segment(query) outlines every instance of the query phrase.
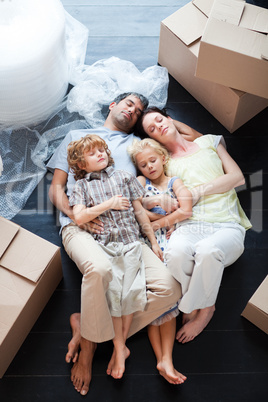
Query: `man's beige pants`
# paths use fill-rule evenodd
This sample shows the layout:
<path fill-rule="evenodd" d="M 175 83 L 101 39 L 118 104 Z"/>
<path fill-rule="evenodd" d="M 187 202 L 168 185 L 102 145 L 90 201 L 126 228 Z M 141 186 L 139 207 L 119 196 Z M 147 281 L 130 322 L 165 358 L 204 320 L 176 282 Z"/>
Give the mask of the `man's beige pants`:
<path fill-rule="evenodd" d="M 107 341 L 114 338 L 114 332 L 112 320 L 106 297 L 106 293 L 109 283 L 112 279 L 112 270 L 111 263 L 91 234 L 81 229 L 72 223 L 62 229 L 62 239 L 63 245 L 68 255 L 75 263 L 83 275 L 81 289 L 81 334 L 85 339 L 98 343 Z M 133 321 L 128 336 L 132 335 L 150 323 L 155 319 L 165 312 L 179 300 L 181 296 L 181 289 L 180 285 L 171 275 L 165 266 L 146 244 L 142 244 L 142 254 L 145 267 L 147 302 L 146 309 L 142 312 L 138 312 L 134 313 Z"/>

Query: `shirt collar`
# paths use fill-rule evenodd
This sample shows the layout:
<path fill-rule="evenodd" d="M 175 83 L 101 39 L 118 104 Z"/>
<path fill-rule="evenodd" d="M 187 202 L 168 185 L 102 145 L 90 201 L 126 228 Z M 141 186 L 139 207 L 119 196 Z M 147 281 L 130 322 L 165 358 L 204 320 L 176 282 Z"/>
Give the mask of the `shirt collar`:
<path fill-rule="evenodd" d="M 100 180 L 103 176 L 107 175 L 109 178 L 114 172 L 114 168 L 111 166 L 110 166 L 98 172 L 91 172 L 86 174 L 85 177 L 88 181 L 94 180 L 95 179 Z"/>

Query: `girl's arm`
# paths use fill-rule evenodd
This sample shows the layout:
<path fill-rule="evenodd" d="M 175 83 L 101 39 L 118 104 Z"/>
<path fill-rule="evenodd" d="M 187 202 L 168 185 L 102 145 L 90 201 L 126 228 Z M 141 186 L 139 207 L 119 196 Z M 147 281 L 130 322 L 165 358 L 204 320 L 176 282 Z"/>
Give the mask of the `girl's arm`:
<path fill-rule="evenodd" d="M 112 209 L 119 210 L 125 210 L 129 209 L 130 204 L 128 199 L 126 197 L 122 197 L 122 195 L 117 195 L 93 207 L 87 207 L 81 204 L 77 204 L 73 206 L 74 222 L 79 226 L 83 224 L 91 221 L 100 215 L 108 210 Z"/>
<path fill-rule="evenodd" d="M 163 261 L 163 253 L 158 244 L 153 230 L 149 219 L 145 210 L 142 205 L 141 200 L 142 199 L 139 199 L 132 201 L 132 203 L 134 210 L 135 215 L 138 222 L 142 229 L 142 230 L 149 240 L 150 241 L 153 252 Z"/>
<path fill-rule="evenodd" d="M 218 155 L 222 162 L 223 168 L 225 174 L 215 179 L 210 182 L 196 187 L 191 190 L 194 199 L 198 199 L 203 196 L 208 195 L 223 193 L 227 192 L 245 183 L 245 180 L 242 172 L 239 167 L 230 155 L 222 144 L 218 144 L 217 151 Z"/>
<path fill-rule="evenodd" d="M 171 213 L 172 212 L 178 208 L 178 201 L 174 198 L 167 194 L 158 194 L 160 195 L 155 195 L 148 197 L 144 197 L 142 200 L 142 204 L 145 209 L 145 210 L 149 210 L 155 207 L 156 206 L 161 206 L 167 213 Z M 159 214 L 155 214 L 149 211 L 148 211 L 147 215 L 148 215 L 151 221 L 153 221 L 159 218 Z M 145 188 L 146 183 L 146 179 L 142 176 L 138 176 L 137 178 L 144 188 Z"/>
<path fill-rule="evenodd" d="M 174 224 L 182 221 L 189 218 L 192 214 L 192 194 L 185 186 L 181 179 L 176 179 L 173 184 L 173 190 L 178 200 L 179 204 L 179 208 L 175 211 L 151 223 L 152 227 L 154 231 L 162 227 L 168 227 Z"/>

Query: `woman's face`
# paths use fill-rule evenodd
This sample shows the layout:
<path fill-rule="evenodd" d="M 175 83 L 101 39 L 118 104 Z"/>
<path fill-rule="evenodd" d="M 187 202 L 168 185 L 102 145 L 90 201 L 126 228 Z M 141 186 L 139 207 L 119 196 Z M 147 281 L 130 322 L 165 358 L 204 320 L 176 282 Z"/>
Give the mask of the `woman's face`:
<path fill-rule="evenodd" d="M 161 114 L 157 112 L 152 112 L 144 116 L 142 124 L 145 131 L 147 135 L 164 145 L 175 135 L 176 131 L 175 125 L 174 127 L 173 121 L 170 117 L 166 117 Z"/>

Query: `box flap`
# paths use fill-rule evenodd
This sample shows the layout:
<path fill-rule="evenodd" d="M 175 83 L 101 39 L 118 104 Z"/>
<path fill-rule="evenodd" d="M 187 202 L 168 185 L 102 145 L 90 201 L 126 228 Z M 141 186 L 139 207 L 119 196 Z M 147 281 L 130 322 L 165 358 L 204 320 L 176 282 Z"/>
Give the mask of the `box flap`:
<path fill-rule="evenodd" d="M 261 49 L 261 57 L 264 59 L 268 60 L 268 34 L 263 42 Z"/>
<path fill-rule="evenodd" d="M 249 303 L 253 304 L 254 305 L 261 310 L 267 314 L 268 314 L 268 274 L 266 277 L 259 287 L 253 295 L 249 301 Z"/>
<path fill-rule="evenodd" d="M 240 27 L 245 28 L 262 33 L 268 33 L 268 9 L 262 8 L 263 7 L 254 6 L 250 4 L 246 4 L 244 10 L 240 24 Z"/>
<path fill-rule="evenodd" d="M 209 17 L 214 1 L 215 0 L 192 0 L 192 2 L 196 8 L 197 7 L 206 17 Z"/>
<path fill-rule="evenodd" d="M 181 40 L 188 46 L 197 40 L 201 37 L 204 31 L 207 20 L 207 17 L 196 7 L 190 2 L 180 9 L 161 22 L 167 26 L 167 28 L 171 31 Z"/>
<path fill-rule="evenodd" d="M 9 221 L 4 218 L 0 217 L 0 259 L 4 253 L 13 239 L 16 235 L 19 230 L 19 226 L 14 223 Z"/>
<path fill-rule="evenodd" d="M 226 22 L 238 26 L 242 17 L 245 5 L 245 1 L 243 0 L 215 0 L 212 7 L 210 15 L 210 18 L 214 18 L 218 20 Z"/>
<path fill-rule="evenodd" d="M 16 236 L 10 244 L 7 250 L 0 261 L 1 266 L 33 282 L 37 282 L 51 260 L 58 248 L 57 246 L 22 228 L 20 228 Z"/>

